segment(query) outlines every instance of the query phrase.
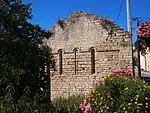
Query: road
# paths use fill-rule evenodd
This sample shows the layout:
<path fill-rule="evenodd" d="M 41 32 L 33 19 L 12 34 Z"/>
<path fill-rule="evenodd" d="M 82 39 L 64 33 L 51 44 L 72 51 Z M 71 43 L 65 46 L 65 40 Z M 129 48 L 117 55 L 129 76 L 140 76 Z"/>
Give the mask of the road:
<path fill-rule="evenodd" d="M 146 83 L 150 84 L 150 72 L 145 72 L 141 71 L 141 78 L 145 80 Z M 138 76 L 138 72 L 136 68 L 135 71 L 135 76 Z"/>

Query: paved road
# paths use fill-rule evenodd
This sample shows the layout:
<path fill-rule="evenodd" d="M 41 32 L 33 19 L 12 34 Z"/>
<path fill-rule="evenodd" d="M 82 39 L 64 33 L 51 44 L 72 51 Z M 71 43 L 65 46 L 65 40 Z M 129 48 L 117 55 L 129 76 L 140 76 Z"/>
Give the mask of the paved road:
<path fill-rule="evenodd" d="M 144 77 L 150 77 L 150 72 L 142 72 L 141 70 L 141 76 Z M 135 71 L 135 75 L 138 76 L 138 71 Z"/>
<path fill-rule="evenodd" d="M 150 72 L 145 72 L 141 71 L 141 75 L 142 79 L 144 79 L 146 83 L 150 84 Z M 136 68 L 135 71 L 135 76 L 138 76 L 138 72 Z"/>

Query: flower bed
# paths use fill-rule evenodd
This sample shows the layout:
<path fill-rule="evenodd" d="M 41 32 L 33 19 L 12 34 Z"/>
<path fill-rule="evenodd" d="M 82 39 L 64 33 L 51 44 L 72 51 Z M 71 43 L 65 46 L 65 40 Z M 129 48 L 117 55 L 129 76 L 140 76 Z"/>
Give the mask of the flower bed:
<path fill-rule="evenodd" d="M 84 96 L 84 99 L 82 104 L 80 104 L 80 109 L 85 113 L 148 113 L 150 110 L 150 87 L 144 83 L 145 82 L 139 80 L 135 77 L 131 75 L 131 71 L 124 69 L 120 70 L 111 74 L 107 74 L 106 76 L 100 78 L 100 82 L 101 84 L 94 87 L 89 93 Z"/>

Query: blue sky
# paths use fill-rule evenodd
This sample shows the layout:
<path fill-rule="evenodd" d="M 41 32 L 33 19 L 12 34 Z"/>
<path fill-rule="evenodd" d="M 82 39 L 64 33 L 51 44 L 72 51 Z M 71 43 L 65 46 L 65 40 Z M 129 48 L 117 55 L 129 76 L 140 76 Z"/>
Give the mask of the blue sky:
<path fill-rule="evenodd" d="M 121 12 L 119 20 L 117 22 L 117 18 L 119 11 L 120 5 L 122 0 L 24 0 L 25 3 L 32 2 L 32 6 L 33 18 L 30 22 L 34 24 L 39 24 L 42 28 L 47 29 L 48 29 L 53 25 L 54 25 L 56 21 L 60 18 L 65 18 L 73 11 L 84 11 L 95 14 L 101 16 L 107 16 L 113 21 L 118 23 L 122 28 L 127 29 L 126 20 L 126 0 L 124 0 L 124 3 Z M 150 0 L 131 0 L 131 16 L 134 17 L 143 17 L 150 18 Z M 136 39 L 134 30 L 133 29 L 133 43 Z M 133 22 L 133 28 L 135 28 L 135 22 Z"/>

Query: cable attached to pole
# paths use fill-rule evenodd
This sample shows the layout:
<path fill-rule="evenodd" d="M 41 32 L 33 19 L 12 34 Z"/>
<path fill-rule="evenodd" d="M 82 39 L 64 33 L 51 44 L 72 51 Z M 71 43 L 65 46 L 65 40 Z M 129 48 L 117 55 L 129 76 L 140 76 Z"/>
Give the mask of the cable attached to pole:
<path fill-rule="evenodd" d="M 116 22 L 118 22 L 121 12 L 123 6 L 124 0 L 122 0 L 121 3 L 119 11 Z"/>

